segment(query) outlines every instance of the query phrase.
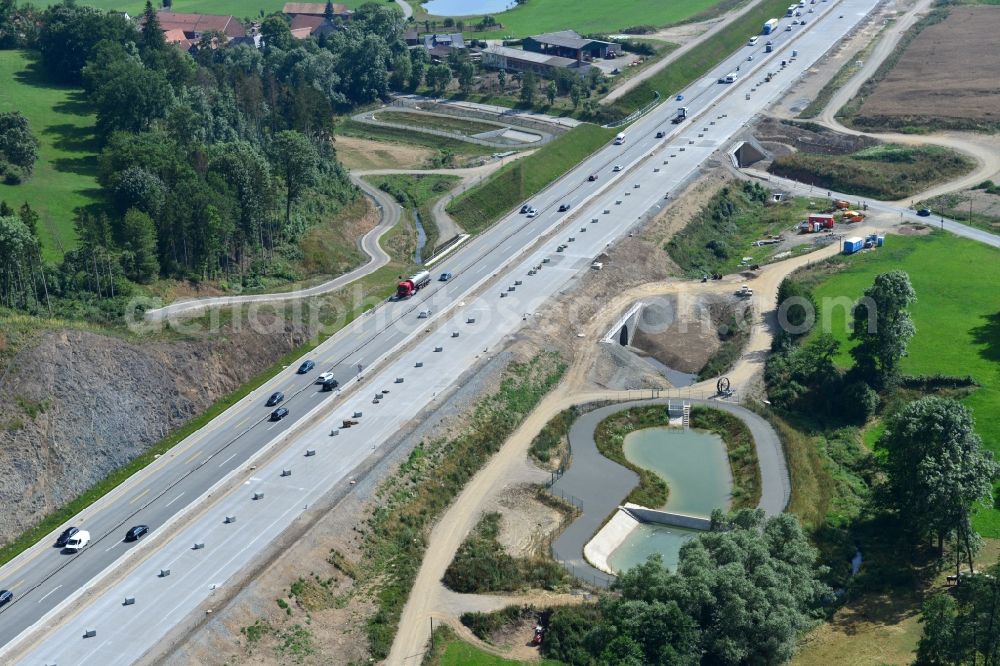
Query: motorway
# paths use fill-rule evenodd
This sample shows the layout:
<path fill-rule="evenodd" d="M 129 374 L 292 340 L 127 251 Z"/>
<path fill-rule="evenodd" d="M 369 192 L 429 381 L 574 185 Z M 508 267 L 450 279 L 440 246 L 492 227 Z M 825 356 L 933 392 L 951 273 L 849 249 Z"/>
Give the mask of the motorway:
<path fill-rule="evenodd" d="M 301 377 L 293 365 L 71 522 L 92 532 L 92 544 L 78 555 L 64 555 L 51 546 L 56 534 L 0 569 L 0 587 L 14 590 L 15 600 L 0 610 L 0 659 L 15 655 L 25 663 L 130 663 L 151 649 L 172 627 L 192 617 L 212 594 L 257 557 L 303 509 L 336 486 L 404 424 L 443 394 L 460 374 L 527 320 L 544 315 L 544 303 L 588 267 L 595 257 L 688 180 L 714 151 L 728 147 L 731 138 L 873 8 L 874 0 L 819 1 L 807 27 L 776 33 L 774 53 L 764 54 L 764 37 L 756 47 L 744 47 L 683 92 L 684 103 L 665 103 L 628 129 L 625 145 L 602 148 L 531 201 L 541 212 L 535 220 L 513 213 L 453 254 L 440 268 L 456 274 L 450 283 L 435 283 L 408 301 L 385 303 L 336 334 L 310 354 L 318 368 Z M 268 422 L 264 399 L 275 390 L 284 391 L 291 416 L 277 423 Z M 318 371 L 331 369 L 347 390 L 342 393 L 319 393 L 313 382 Z M 121 543 L 124 530 L 140 522 L 154 529 L 139 545 Z M 126 557 L 131 568 L 105 590 L 94 587 L 110 571 L 118 572 Z M 168 536 L 166 526 L 194 507 L 201 512 Z M 692 118 L 677 126 L 668 123 L 678 105 L 688 106 Z M 733 85 L 717 85 L 716 80 L 740 65 L 742 77 Z M 236 490 L 201 498 L 226 479 L 239 484 Z M 273 446 L 273 459 L 253 470 L 252 462 Z M 358 412 L 358 426 L 340 430 L 338 424 Z M 771 83 L 762 84 L 764 72 L 782 71 Z M 66 609 L 69 616 L 54 624 L 55 615 Z M 556 212 L 563 202 L 572 205 L 567 214 Z M 135 605 L 122 605 L 125 596 L 135 597 Z M 660 128 L 668 132 L 666 139 L 654 138 Z M 83 638 L 85 629 L 95 629 L 95 637 Z M 614 164 L 624 165 L 622 173 L 611 173 Z M 386 389 L 377 405 L 373 395 Z M 776 63 L 791 61 L 783 71 Z"/>

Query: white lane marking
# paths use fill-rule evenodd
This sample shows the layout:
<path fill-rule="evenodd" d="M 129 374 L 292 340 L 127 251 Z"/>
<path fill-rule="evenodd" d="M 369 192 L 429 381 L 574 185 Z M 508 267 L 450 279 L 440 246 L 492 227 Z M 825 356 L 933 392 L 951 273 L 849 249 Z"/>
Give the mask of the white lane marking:
<path fill-rule="evenodd" d="M 237 453 L 233 453 L 233 454 L 219 464 L 218 467 L 222 467 L 231 460 L 237 455 Z"/>
<path fill-rule="evenodd" d="M 117 543 L 116 541 L 113 545 L 106 549 L 106 552 L 108 552 L 113 549 L 115 548 L 123 542 L 119 541 Z"/>
<path fill-rule="evenodd" d="M 58 585 L 49 592 L 44 595 L 37 603 L 41 603 L 42 601 L 62 587 L 62 585 Z"/>
<path fill-rule="evenodd" d="M 178 500 L 179 499 L 186 493 L 182 492 L 179 495 L 166 504 L 166 507 L 168 507 Z"/>

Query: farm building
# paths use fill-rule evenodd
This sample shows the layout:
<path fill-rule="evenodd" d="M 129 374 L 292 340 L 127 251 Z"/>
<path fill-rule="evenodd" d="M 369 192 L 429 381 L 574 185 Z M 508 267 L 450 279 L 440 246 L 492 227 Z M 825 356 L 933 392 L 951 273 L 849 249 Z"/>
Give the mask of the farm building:
<path fill-rule="evenodd" d="M 546 33 L 525 38 L 522 42 L 524 50 L 542 54 L 557 56 L 582 61 L 591 60 L 597 58 L 604 58 L 617 50 L 617 44 L 582 37 L 573 30 L 565 30 L 560 32 Z"/>
<path fill-rule="evenodd" d="M 320 34 L 329 33 L 336 30 L 336 26 L 325 19 L 325 17 L 308 14 L 298 14 L 292 17 L 290 25 L 290 30 L 293 37 L 300 39 L 304 39 L 311 36 L 319 36 Z"/>
<path fill-rule="evenodd" d="M 246 32 L 241 22 L 232 16 L 178 13 L 161 9 L 157 14 L 157 19 L 169 43 L 180 43 L 178 38 L 182 33 L 187 41 L 199 41 L 205 32 L 218 31 L 230 39 L 246 36 Z"/>
<path fill-rule="evenodd" d="M 482 51 L 482 65 L 489 68 L 520 72 L 532 72 L 541 76 L 552 78 L 557 70 L 567 70 L 585 77 L 593 66 L 574 59 L 499 46 L 492 46 Z"/>

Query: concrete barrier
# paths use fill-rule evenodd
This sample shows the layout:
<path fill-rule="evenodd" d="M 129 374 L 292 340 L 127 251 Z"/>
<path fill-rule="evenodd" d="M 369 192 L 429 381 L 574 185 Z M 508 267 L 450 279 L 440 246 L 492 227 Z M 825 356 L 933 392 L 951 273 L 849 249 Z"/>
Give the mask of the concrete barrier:
<path fill-rule="evenodd" d="M 654 523 L 690 529 L 706 531 L 710 529 L 711 525 L 710 519 L 703 516 L 698 516 L 652 509 L 631 503 L 627 503 L 621 508 L 641 522 Z"/>

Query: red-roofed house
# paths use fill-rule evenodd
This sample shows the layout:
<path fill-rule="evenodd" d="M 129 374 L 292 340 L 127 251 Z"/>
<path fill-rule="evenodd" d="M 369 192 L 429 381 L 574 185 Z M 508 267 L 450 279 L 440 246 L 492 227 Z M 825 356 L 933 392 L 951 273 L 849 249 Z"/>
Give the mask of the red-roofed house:
<path fill-rule="evenodd" d="M 292 36 L 301 39 L 311 36 L 316 36 L 336 30 L 335 26 L 327 21 L 322 15 L 318 16 L 303 14 L 298 14 L 291 18 L 290 29 Z"/>
<path fill-rule="evenodd" d="M 176 37 L 179 30 L 187 40 L 200 40 L 203 34 L 210 31 L 217 31 L 223 33 L 230 39 L 246 36 L 246 32 L 241 22 L 232 16 L 177 13 L 161 9 L 157 14 L 157 19 L 170 43 L 170 35 Z"/>

